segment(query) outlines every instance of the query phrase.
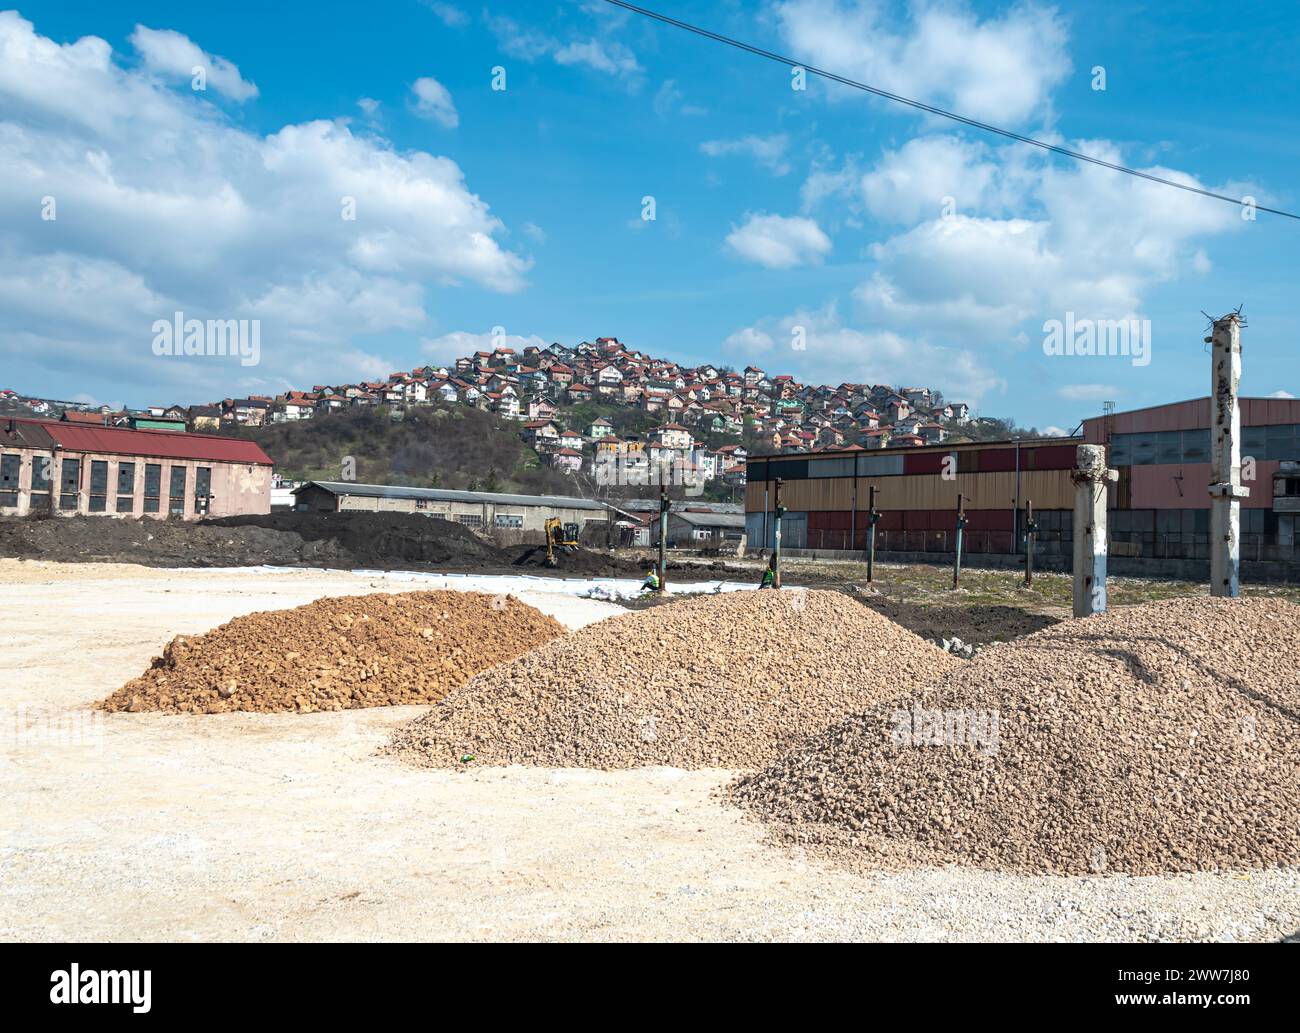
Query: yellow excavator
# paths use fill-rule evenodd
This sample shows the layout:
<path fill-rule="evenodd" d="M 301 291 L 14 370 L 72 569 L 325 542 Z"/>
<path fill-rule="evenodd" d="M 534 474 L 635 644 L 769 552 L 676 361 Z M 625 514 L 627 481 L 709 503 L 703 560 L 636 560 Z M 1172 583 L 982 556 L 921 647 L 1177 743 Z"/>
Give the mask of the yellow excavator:
<path fill-rule="evenodd" d="M 557 518 L 548 518 L 544 525 L 546 540 L 546 565 L 553 568 L 558 565 L 556 556 L 558 552 L 574 552 L 579 546 L 578 538 L 579 530 L 577 523 L 563 523 Z"/>

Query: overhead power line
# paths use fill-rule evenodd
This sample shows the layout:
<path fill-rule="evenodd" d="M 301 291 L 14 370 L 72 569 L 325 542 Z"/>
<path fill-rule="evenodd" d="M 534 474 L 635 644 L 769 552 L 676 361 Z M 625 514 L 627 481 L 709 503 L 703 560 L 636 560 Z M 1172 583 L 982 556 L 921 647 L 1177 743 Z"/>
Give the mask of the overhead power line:
<path fill-rule="evenodd" d="M 700 36 L 794 68 L 799 68 L 828 80 L 974 128 L 1079 161 L 1088 163 L 1166 186 L 1247 208 L 1300 220 L 1300 215 L 1264 206 L 1145 172 L 1024 135 L 879 88 L 805 63 L 622 0 L 604 0 L 609 4 Z"/>

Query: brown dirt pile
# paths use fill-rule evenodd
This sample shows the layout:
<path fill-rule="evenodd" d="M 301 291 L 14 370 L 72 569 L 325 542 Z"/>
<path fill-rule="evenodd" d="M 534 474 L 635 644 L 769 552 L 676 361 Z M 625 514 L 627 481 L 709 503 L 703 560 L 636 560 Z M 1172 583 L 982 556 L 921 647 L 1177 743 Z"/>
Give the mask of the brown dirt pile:
<path fill-rule="evenodd" d="M 239 617 L 198 638 L 176 637 L 143 675 L 126 684 L 101 704 L 108 710 L 214 713 L 231 711 L 306 712 L 434 702 L 476 674 L 565 633 L 560 623 L 511 596 L 493 596 L 452 590 L 324 598 L 294 609 L 256 613 Z"/>
<path fill-rule="evenodd" d="M 1142 874 L 1300 865 L 1300 608 L 1280 600 L 1179 599 L 1152 603 L 1062 624 L 983 652 L 903 705 L 874 706 L 800 745 L 759 773 L 738 779 L 731 791 L 739 803 L 773 826 L 779 838 L 861 866 L 888 865 L 903 857 L 1022 872 Z"/>
<path fill-rule="evenodd" d="M 480 763 L 614 769 L 643 766 L 746 768 L 768 761 L 779 750 L 849 713 L 933 679 L 961 663 L 841 593 L 798 589 L 699 596 L 599 622 L 474 679 L 448 696 L 438 708 L 398 732 L 390 749 L 420 765 L 452 766 L 468 753 Z"/>

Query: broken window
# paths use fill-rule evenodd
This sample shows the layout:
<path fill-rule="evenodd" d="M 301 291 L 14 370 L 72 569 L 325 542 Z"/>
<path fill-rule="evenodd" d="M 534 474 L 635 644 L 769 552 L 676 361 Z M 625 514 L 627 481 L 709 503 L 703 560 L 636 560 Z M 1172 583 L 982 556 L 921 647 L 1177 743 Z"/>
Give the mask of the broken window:
<path fill-rule="evenodd" d="M 160 512 L 161 464 L 145 464 L 144 505 L 144 513 L 155 513 Z"/>
<path fill-rule="evenodd" d="M 19 478 L 21 469 L 21 456 L 17 454 L 4 454 L 0 459 L 0 507 L 16 507 L 18 503 Z"/>
<path fill-rule="evenodd" d="M 203 467 L 197 467 L 195 474 L 195 511 L 199 513 L 207 513 L 210 507 L 211 495 L 211 468 Z"/>
<path fill-rule="evenodd" d="M 117 488 L 116 511 L 120 513 L 134 511 L 135 476 L 135 464 L 130 462 L 119 462 L 117 476 Z"/>
<path fill-rule="evenodd" d="M 60 508 L 66 510 L 74 510 L 78 509 L 81 468 L 81 463 L 79 459 L 64 458 L 61 463 L 60 478 Z"/>
<path fill-rule="evenodd" d="M 108 465 L 107 461 L 92 460 L 91 464 L 89 512 L 107 512 L 107 495 Z"/>
<path fill-rule="evenodd" d="M 183 515 L 185 510 L 185 491 L 187 472 L 186 468 L 182 466 L 172 466 L 170 470 L 169 497 L 169 515 Z"/>

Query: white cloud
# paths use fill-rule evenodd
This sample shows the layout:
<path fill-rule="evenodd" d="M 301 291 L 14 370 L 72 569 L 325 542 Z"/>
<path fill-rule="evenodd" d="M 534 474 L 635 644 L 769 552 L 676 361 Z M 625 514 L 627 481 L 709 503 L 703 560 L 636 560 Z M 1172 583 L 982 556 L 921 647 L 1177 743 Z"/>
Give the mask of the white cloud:
<path fill-rule="evenodd" d="M 1066 385 L 1058 390 L 1059 396 L 1070 401 L 1096 401 L 1116 398 L 1120 391 L 1116 385 L 1092 383 Z"/>
<path fill-rule="evenodd" d="M 27 211 L 43 195 L 56 199 L 58 220 L 10 219 L 0 243 L 0 309 L 7 332 L 0 339 L 0 364 L 16 359 L 64 371 L 74 367 L 121 382 L 174 382 L 192 393 L 196 382 L 217 395 L 230 386 L 269 389 L 359 374 L 388 362 L 353 342 L 355 336 L 417 331 L 428 322 L 426 289 L 466 284 L 503 292 L 521 289 L 530 262 L 499 243 L 507 230 L 470 188 L 456 162 L 420 151 L 398 152 L 381 139 L 353 135 L 343 120 L 292 124 L 266 136 L 232 124 L 191 91 L 172 91 L 145 72 L 121 68 L 105 41 L 88 37 L 69 44 L 55 44 L 11 11 L 0 17 L 0 210 Z M 177 311 L 198 319 L 262 318 L 262 366 L 243 369 L 160 361 L 150 350 L 151 323 Z M 345 199 L 355 201 L 356 220 L 343 219 Z"/>
<path fill-rule="evenodd" d="M 1050 92 L 1072 69 L 1066 50 L 1067 32 L 1056 10 L 1022 3 L 998 18 L 980 19 L 975 13 L 955 6 L 922 4 L 911 8 L 907 24 L 893 24 L 886 5 L 868 0 L 851 4 L 838 0 L 782 0 L 771 8 L 793 58 L 889 91 L 987 121 L 1016 124 L 1044 114 Z M 860 92 L 834 87 L 835 95 L 863 96 Z"/>
<path fill-rule="evenodd" d="M 733 332 L 723 342 L 721 347 L 724 354 L 741 356 L 747 359 L 752 356 L 764 354 L 772 350 L 776 344 L 770 334 L 754 327 L 746 327 Z"/>
<path fill-rule="evenodd" d="M 259 95 L 256 85 L 243 79 L 238 68 L 225 58 L 208 54 L 186 36 L 173 30 L 156 30 L 137 24 L 130 38 L 131 43 L 140 54 L 145 67 L 155 73 L 171 79 L 190 80 L 196 75 L 195 68 L 202 69 L 208 86 L 238 102 L 243 102 Z"/>
<path fill-rule="evenodd" d="M 1276 399 L 1295 399 L 1295 395 L 1283 389 L 1278 389 L 1265 397 Z"/>
<path fill-rule="evenodd" d="M 561 65 L 586 65 L 599 72 L 622 78 L 632 78 L 641 74 L 643 70 L 632 51 L 626 45 L 616 42 L 601 42 L 593 39 L 585 42 L 572 42 L 556 50 L 553 58 Z"/>
<path fill-rule="evenodd" d="M 836 384 L 846 381 L 873 383 L 925 383 L 939 388 L 948 397 L 973 403 L 990 393 L 1004 389 L 1006 383 L 990 370 L 974 351 L 937 344 L 921 335 L 902 335 L 888 330 L 862 329 L 844 323 L 833 304 L 818 310 L 804 310 L 731 333 L 722 346 L 743 356 L 768 352 L 772 364 L 780 357 L 781 369 L 794 375 L 803 382 Z"/>
<path fill-rule="evenodd" d="M 450 28 L 462 28 L 469 23 L 469 15 L 464 11 L 455 5 L 437 0 L 424 0 L 424 5 L 446 26 Z"/>
<path fill-rule="evenodd" d="M 644 71 L 632 50 L 624 44 L 616 41 L 595 39 L 562 41 L 544 32 L 524 28 L 509 16 L 485 14 L 485 20 L 501 48 L 507 55 L 531 62 L 548 56 L 562 66 L 585 66 L 606 75 L 639 84 Z"/>
<path fill-rule="evenodd" d="M 686 103 L 684 94 L 674 79 L 667 79 L 662 83 L 653 100 L 653 107 L 657 115 L 661 117 L 667 117 L 674 113 L 689 117 L 697 117 L 707 114 L 707 110 L 696 104 Z"/>
<path fill-rule="evenodd" d="M 958 161 L 974 159 L 982 175 L 970 177 L 975 188 L 958 197 L 958 212 L 950 217 L 935 216 L 870 247 L 876 271 L 855 293 L 872 320 L 905 321 L 933 332 L 961 333 L 971 341 L 1007 343 L 1027 320 L 1036 332 L 1044 320 L 1075 312 L 1078 318 L 1137 318 L 1150 287 L 1182 276 L 1206 273 L 1210 264 L 1198 238 L 1239 230 L 1242 224 L 1231 207 L 1091 165 L 1063 164 L 1015 150 L 993 153 L 957 148 L 946 151 Z M 862 184 L 873 184 L 891 210 L 923 214 L 937 185 L 928 182 L 920 156 L 933 147 L 887 154 Z M 1112 144 L 1083 141 L 1073 145 L 1115 163 L 1123 158 Z M 1199 181 L 1176 170 L 1155 166 L 1143 171 L 1196 185 Z M 922 169 L 915 177 L 885 175 L 880 169 Z M 975 209 L 972 214 L 962 210 L 963 199 Z"/>
<path fill-rule="evenodd" d="M 435 121 L 447 128 L 456 128 L 459 124 L 459 118 L 450 93 L 442 84 L 432 77 L 421 77 L 414 82 L 411 88 L 414 99 L 414 110 L 421 117 Z"/>
<path fill-rule="evenodd" d="M 473 355 L 476 351 L 491 351 L 499 347 L 509 347 L 520 353 L 526 347 L 535 346 L 541 348 L 548 346 L 543 339 L 535 335 L 526 336 L 505 334 L 499 335 L 493 330 L 482 332 L 454 331 L 421 341 L 421 352 L 434 365 L 452 365 L 457 358 Z"/>
<path fill-rule="evenodd" d="M 986 147 L 951 136 L 933 136 L 912 139 L 898 150 L 889 152 L 860 181 L 862 200 L 870 213 L 880 221 L 912 223 L 920 219 L 938 217 L 946 205 L 955 210 L 985 210 L 995 200 L 992 196 L 999 174 L 999 168 L 986 157 Z"/>
<path fill-rule="evenodd" d="M 782 176 L 790 171 L 790 165 L 785 157 L 789 142 L 788 134 L 774 134 L 769 136 L 750 135 L 734 139 L 723 139 L 706 141 L 700 144 L 701 152 L 712 157 L 742 155 L 750 157 L 777 176 Z"/>
<path fill-rule="evenodd" d="M 1040 429 L 1042 434 L 1055 437 L 1069 437 L 1069 431 L 1057 425 L 1049 425 Z"/>
<path fill-rule="evenodd" d="M 555 39 L 537 30 L 525 29 L 508 16 L 485 14 L 485 22 L 496 38 L 500 47 L 507 55 L 531 62 L 556 50 L 560 45 Z"/>
<path fill-rule="evenodd" d="M 740 257 L 768 268 L 782 269 L 809 264 L 818 264 L 831 249 L 831 241 L 813 219 L 804 217 L 785 217 L 777 215 L 749 214 L 742 226 L 733 229 L 726 239 L 727 246 Z"/>

